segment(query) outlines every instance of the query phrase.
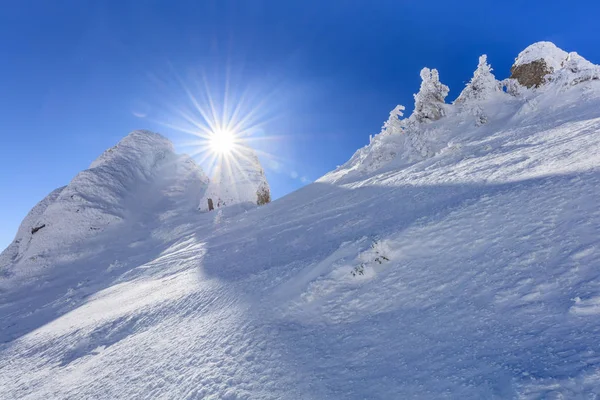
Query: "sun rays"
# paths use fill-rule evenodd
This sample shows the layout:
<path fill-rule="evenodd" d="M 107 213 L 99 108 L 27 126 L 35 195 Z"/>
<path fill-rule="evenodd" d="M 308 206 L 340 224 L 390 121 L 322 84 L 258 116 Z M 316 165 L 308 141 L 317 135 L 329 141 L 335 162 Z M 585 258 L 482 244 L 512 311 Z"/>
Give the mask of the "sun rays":
<path fill-rule="evenodd" d="M 273 104 L 277 105 L 275 88 L 268 90 L 252 90 L 249 85 L 238 84 L 233 85 L 228 76 L 208 79 L 206 75 L 192 76 L 185 81 L 174 73 L 177 91 L 183 95 L 176 96 L 177 101 L 167 102 L 168 113 L 163 115 L 166 120 L 156 122 L 171 129 L 190 135 L 189 139 L 177 143 L 204 168 L 211 177 L 217 169 L 232 171 L 240 170 L 246 162 L 253 162 L 251 153 L 255 153 L 266 162 L 266 166 L 279 165 L 282 161 L 275 156 L 272 151 L 281 137 L 270 135 L 265 135 L 266 125 L 278 117 Z"/>

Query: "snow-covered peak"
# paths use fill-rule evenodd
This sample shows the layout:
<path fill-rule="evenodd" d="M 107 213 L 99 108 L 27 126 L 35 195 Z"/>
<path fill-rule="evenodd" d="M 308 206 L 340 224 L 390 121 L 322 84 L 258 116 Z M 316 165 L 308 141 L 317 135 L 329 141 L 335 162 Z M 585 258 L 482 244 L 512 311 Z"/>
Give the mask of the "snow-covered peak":
<path fill-rule="evenodd" d="M 600 68 L 574 52 L 568 53 L 557 47 L 553 43 L 547 42 L 538 42 L 528 47 L 520 53 L 511 69 L 511 77 L 521 85 L 527 88 L 547 86 L 547 83 L 552 82 L 561 86 L 572 86 L 583 82 L 600 79 Z M 519 93 L 519 89 L 515 90 L 513 83 L 509 82 L 508 86 L 512 87 L 511 93 Z"/>
<path fill-rule="evenodd" d="M 533 61 L 544 60 L 547 66 L 551 68 L 551 72 L 560 69 L 564 60 L 568 57 L 568 53 L 557 47 L 554 43 L 546 41 L 540 41 L 529 46 L 521 52 L 515 60 L 514 66 L 518 66 L 532 63 Z"/>
<path fill-rule="evenodd" d="M 91 163 L 90 168 L 94 168 L 107 163 L 114 162 L 119 159 L 132 161 L 135 160 L 143 162 L 148 161 L 152 162 L 151 158 L 162 155 L 168 152 L 172 153 L 174 150 L 172 143 L 160 134 L 145 130 L 137 130 L 132 132 L 125 137 L 115 146 L 105 151 L 95 160 Z"/>
<path fill-rule="evenodd" d="M 22 262 L 29 264 L 43 264 L 48 255 L 63 251 L 74 244 L 125 222 L 133 223 L 140 218 L 157 217 L 161 213 L 167 212 L 170 207 L 193 209 L 204 192 L 208 178 L 189 156 L 176 154 L 170 141 L 159 134 L 140 130 L 131 133 L 91 163 L 90 168 L 78 173 L 68 185 L 54 191 L 32 209 L 23 221 L 13 242 L 0 256 L 0 270 L 6 265 Z"/>

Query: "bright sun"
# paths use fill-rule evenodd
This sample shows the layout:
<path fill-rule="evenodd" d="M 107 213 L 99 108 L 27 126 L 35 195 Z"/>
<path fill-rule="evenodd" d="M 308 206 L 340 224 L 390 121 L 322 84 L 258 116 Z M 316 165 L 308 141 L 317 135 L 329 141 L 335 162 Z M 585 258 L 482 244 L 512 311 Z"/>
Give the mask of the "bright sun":
<path fill-rule="evenodd" d="M 233 132 L 226 130 L 219 130 L 211 134 L 209 140 L 209 144 L 212 151 L 217 154 L 226 155 L 232 152 L 236 144 L 236 136 Z"/>

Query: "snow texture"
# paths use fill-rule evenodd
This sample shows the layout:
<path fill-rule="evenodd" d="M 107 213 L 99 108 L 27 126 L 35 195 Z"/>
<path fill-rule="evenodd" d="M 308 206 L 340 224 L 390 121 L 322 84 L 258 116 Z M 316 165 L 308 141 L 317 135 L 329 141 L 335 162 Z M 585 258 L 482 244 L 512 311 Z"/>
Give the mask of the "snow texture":
<path fill-rule="evenodd" d="M 600 83 L 593 79 L 566 86 L 555 80 L 516 96 L 506 94 L 477 102 L 489 119 L 482 125 L 459 104 L 446 106 L 446 116 L 429 123 L 401 120 L 402 107 L 396 108 L 383 131 L 345 165 L 311 184 L 264 207 L 231 206 L 211 213 L 198 212 L 192 205 L 189 185 L 200 190 L 205 178 L 193 168 L 182 169 L 199 179 L 187 179 L 165 159 L 181 165 L 160 138 L 142 133 L 130 138 L 131 150 L 146 140 L 146 158 L 125 152 L 118 160 L 130 159 L 94 181 L 97 204 L 108 222 L 92 236 L 66 245 L 49 208 L 60 206 L 68 219 L 73 211 L 59 200 L 72 193 L 75 180 L 43 201 L 24 222 L 16 238 L 29 237 L 32 245 L 45 230 L 48 242 L 58 240 L 45 257 L 44 268 L 32 269 L 27 257 L 10 258 L 1 268 L 10 271 L 0 282 L 0 398 L 148 399 L 153 398 L 202 399 L 501 399 L 592 399 L 600 394 Z M 429 152 L 413 154 L 409 135 L 418 135 Z M 49 224 L 30 237 L 28 232 L 40 222 Z M 110 153 L 99 163 L 109 170 Z M 393 148 L 397 156 L 387 159 L 383 156 Z M 560 69 L 557 74 L 578 74 Z"/>
<path fill-rule="evenodd" d="M 71 246 L 95 236 L 113 225 L 116 229 L 125 220 L 138 220 L 141 230 L 148 210 L 155 203 L 177 198 L 176 206 L 184 211 L 195 208 L 197 200 L 204 192 L 208 179 L 192 159 L 185 155 L 176 155 L 172 145 L 165 137 L 146 131 L 134 131 L 112 148 L 106 151 L 85 170 L 76 175 L 68 185 L 54 191 L 32 209 L 22 223 L 14 240 L 7 250 L 0 255 L 0 270 L 4 274 L 24 274 L 30 267 L 35 269 L 56 263 L 56 251 L 61 252 Z M 13 269 L 16 263 L 23 264 L 17 269 Z M 66 251 L 64 257 L 72 257 Z"/>

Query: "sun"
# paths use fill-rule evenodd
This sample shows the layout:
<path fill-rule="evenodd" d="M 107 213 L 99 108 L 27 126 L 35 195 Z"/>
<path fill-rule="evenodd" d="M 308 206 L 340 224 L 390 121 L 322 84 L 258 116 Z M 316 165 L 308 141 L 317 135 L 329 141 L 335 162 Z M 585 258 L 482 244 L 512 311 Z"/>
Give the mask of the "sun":
<path fill-rule="evenodd" d="M 209 145 L 211 149 L 215 154 L 222 155 L 227 155 L 231 153 L 234 149 L 236 145 L 237 141 L 236 134 L 229 130 L 219 130 L 212 133 L 209 138 Z"/>

